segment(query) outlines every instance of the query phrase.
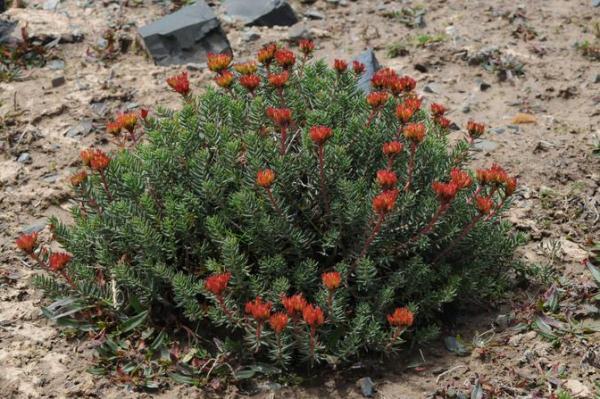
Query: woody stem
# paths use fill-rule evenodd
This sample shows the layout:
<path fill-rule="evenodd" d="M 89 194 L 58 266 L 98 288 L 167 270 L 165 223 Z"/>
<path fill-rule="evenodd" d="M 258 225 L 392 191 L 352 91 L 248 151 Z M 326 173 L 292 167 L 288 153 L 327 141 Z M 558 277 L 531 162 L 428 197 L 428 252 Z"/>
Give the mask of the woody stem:
<path fill-rule="evenodd" d="M 285 217 L 281 209 L 276 202 L 272 193 L 271 189 L 267 187 L 265 189 L 267 193 L 267 195 L 273 207 L 280 216 L 285 219 Z"/>
<path fill-rule="evenodd" d="M 502 209 L 508 198 L 509 197 L 505 196 L 504 197 L 501 202 L 497 205 L 497 207 L 490 212 L 484 220 L 487 221 L 489 221 L 492 217 L 496 215 L 498 211 Z"/>
<path fill-rule="evenodd" d="M 324 213 L 327 214 L 329 213 L 329 206 L 327 188 L 325 183 L 324 162 L 324 147 L 321 143 L 318 148 L 319 169 L 320 179 L 320 184 L 322 200 L 324 208 Z"/>
<path fill-rule="evenodd" d="M 258 321 L 260 322 L 257 322 L 256 334 L 257 346 L 255 352 L 258 352 L 260 347 L 260 342 L 262 327 L 262 321 Z"/>
<path fill-rule="evenodd" d="M 328 306 L 330 319 L 333 320 L 333 292 L 332 290 L 328 290 L 328 294 L 327 303 Z"/>
<path fill-rule="evenodd" d="M 405 186 L 404 189 L 405 192 L 408 192 L 411 186 L 414 171 L 415 161 L 415 156 L 417 147 L 417 143 L 412 143 L 411 146 L 410 151 L 410 155 L 408 169 L 407 181 Z"/>
<path fill-rule="evenodd" d="M 355 270 L 357 266 L 359 261 L 365 256 L 369 248 L 373 241 L 376 237 L 380 230 L 385 218 L 385 213 L 380 213 L 377 221 L 371 233 L 367 239 L 362 250 L 357 258 L 353 264 L 351 271 Z"/>
<path fill-rule="evenodd" d="M 224 299 L 222 295 L 218 295 L 220 296 L 217 296 L 217 300 L 222 310 L 228 319 L 233 323 L 233 317 L 231 313 L 227 307 L 225 303 Z"/>
<path fill-rule="evenodd" d="M 286 151 L 287 132 L 287 128 L 285 126 L 281 126 L 281 134 L 280 153 L 281 155 L 285 155 Z"/>
<path fill-rule="evenodd" d="M 482 217 L 482 214 L 477 214 L 469 224 L 465 226 L 458 236 L 452 241 L 448 247 L 437 256 L 432 263 L 436 263 L 447 255 L 474 227 L 477 223 Z"/>
<path fill-rule="evenodd" d="M 62 270 L 59 272 L 61 275 L 67 282 L 71 287 L 71 288 L 75 290 L 76 288 L 76 287 L 73 281 L 69 275 L 67 274 L 65 270 Z"/>
<path fill-rule="evenodd" d="M 401 334 L 402 332 L 402 330 L 400 326 L 397 326 L 395 330 L 393 336 L 392 336 L 390 341 L 386 347 L 386 349 L 388 349 L 389 350 L 397 340 Z"/>
<path fill-rule="evenodd" d="M 366 125 L 368 128 L 371 124 L 373 120 L 376 116 L 378 112 L 378 110 L 377 109 L 373 109 L 370 113 L 368 118 L 367 121 Z"/>
<path fill-rule="evenodd" d="M 112 192 L 111 194 L 108 184 L 108 180 L 107 182 L 106 176 L 103 170 L 100 170 L 99 173 L 103 186 L 108 198 L 109 202 L 112 202 Z"/>

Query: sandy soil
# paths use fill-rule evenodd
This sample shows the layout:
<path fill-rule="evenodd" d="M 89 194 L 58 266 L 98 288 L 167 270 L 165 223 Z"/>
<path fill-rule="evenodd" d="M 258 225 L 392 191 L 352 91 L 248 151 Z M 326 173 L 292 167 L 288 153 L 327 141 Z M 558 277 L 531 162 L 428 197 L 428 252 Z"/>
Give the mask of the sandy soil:
<path fill-rule="evenodd" d="M 588 298 L 593 286 L 591 276 L 581 264 L 591 241 L 600 239 L 600 158 L 591 153 L 600 138 L 600 66 L 580 53 L 574 43 L 586 40 L 599 43 L 600 8 L 592 7 L 589 0 L 530 0 L 519 4 L 509 0 L 484 1 L 438 0 L 427 2 L 424 28 L 411 28 L 388 13 L 418 3 L 371 0 L 332 2 L 320 0 L 313 4 L 291 2 L 297 11 L 318 10 L 326 19 L 305 21 L 318 46 L 317 57 L 347 59 L 368 47 L 374 48 L 381 63 L 415 77 L 425 99 L 444 103 L 451 109 L 449 117 L 462 127 L 469 118 L 485 121 L 490 129 L 473 160 L 474 165 L 498 162 L 520 178 L 514 207 L 507 216 L 517 228 L 530 233 L 531 241 L 518 252 L 526 261 L 552 273 L 561 293 L 560 314 L 600 327 L 600 312 Z M 204 397 L 208 394 L 187 386 L 166 386 L 158 394 L 135 393 L 129 388 L 84 372 L 93 364 L 93 351 L 85 340 L 68 339 L 39 313 L 43 298 L 29 284 L 33 271 L 13 249 L 15 237 L 23 230 L 41 229 L 48 215 L 68 216 L 68 177 L 77 167 L 79 150 L 93 144 L 110 148 L 103 125 L 118 110 L 156 106 L 178 107 L 178 97 L 165 88 L 164 78 L 187 67 L 197 92 L 210 82 L 205 66 L 157 67 L 133 46 L 127 53 L 107 62 L 86 55 L 109 26 L 118 27 L 120 36 L 133 37 L 137 27 L 168 12 L 169 2 L 141 1 L 139 6 L 124 6 L 115 1 L 61 1 L 56 12 L 42 10 L 43 0 L 29 0 L 27 8 L 6 13 L 19 21 L 28 21 L 31 34 L 83 35 L 83 41 L 56 45 L 47 67 L 25 71 L 18 82 L 0 83 L 0 133 L 0 188 L 0 398 L 143 398 Z M 441 342 L 410 359 L 400 359 L 396 364 L 358 369 L 329 376 L 308 387 L 272 389 L 263 385 L 256 390 L 259 397 L 363 397 L 355 381 L 368 376 L 374 380 L 378 398 L 401 398 L 450 397 L 447 391 L 460 390 L 468 395 L 479 383 L 486 397 L 516 397 L 547 398 L 559 388 L 581 398 L 600 394 L 600 333 L 577 334 L 565 333 L 551 343 L 534 330 L 518 330 L 515 325 L 532 322 L 536 302 L 542 297 L 542 290 L 516 291 L 507 301 L 483 314 L 466 315 L 445 331 L 444 336 L 460 336 L 466 343 L 477 342 L 481 346 L 462 358 L 448 351 Z M 288 28 L 253 28 L 261 37 L 255 41 L 246 41 L 248 28 L 225 25 L 236 56 L 245 59 L 267 41 L 288 39 Z M 479 52 L 492 47 L 523 64 L 523 74 L 502 81 L 497 74 L 467 61 Z M 532 123 L 523 124 L 514 119 L 519 112 L 533 115 Z M 397 43 L 404 56 L 390 59 L 389 46 Z M 211 395 L 234 397 L 241 395 L 235 387 Z M 441 41 L 417 46 L 421 34 Z M 63 76 L 66 83 L 53 89 L 52 79 Z M 29 154 L 31 163 L 18 162 L 25 152 Z"/>

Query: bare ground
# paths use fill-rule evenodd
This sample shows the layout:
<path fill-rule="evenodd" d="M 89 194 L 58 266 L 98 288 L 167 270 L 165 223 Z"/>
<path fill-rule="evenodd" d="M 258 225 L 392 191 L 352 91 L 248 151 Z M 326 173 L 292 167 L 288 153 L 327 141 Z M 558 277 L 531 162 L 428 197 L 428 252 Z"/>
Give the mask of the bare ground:
<path fill-rule="evenodd" d="M 426 100 L 442 102 L 451 109 L 449 117 L 461 127 L 469 118 L 485 121 L 490 129 L 482 150 L 474 154 L 473 165 L 500 163 L 519 177 L 520 186 L 513 209 L 507 215 L 517 228 L 530 234 L 531 240 L 518 254 L 526 261 L 550 272 L 561 294 L 561 308 L 553 317 L 562 321 L 577 320 L 600 330 L 598 305 L 591 302 L 592 278 L 581 263 L 592 240 L 600 239 L 600 159 L 591 154 L 600 137 L 600 64 L 584 57 L 575 47 L 575 42 L 600 40 L 594 36 L 594 25 L 600 23 L 600 8 L 593 8 L 588 0 L 530 0 L 519 5 L 509 0 L 485 1 L 437 0 L 426 3 L 425 28 L 410 28 L 385 13 L 418 3 L 363 0 L 336 6 L 321 0 L 310 6 L 293 1 L 296 10 L 318 9 L 326 19 L 306 21 L 318 44 L 317 58 L 346 58 L 372 46 L 381 62 L 415 77 Z M 127 53 L 105 62 L 85 55 L 109 26 L 118 26 L 120 35 L 132 37 L 137 27 L 167 12 L 167 7 L 145 0 L 141 6 L 124 6 L 112 1 L 61 1 L 57 12 L 40 10 L 43 1 L 31 0 L 27 9 L 8 11 L 13 18 L 29 22 L 30 32 L 85 35 L 82 42 L 57 45 L 51 56 L 64 62 L 64 69 L 53 64 L 25 71 L 18 81 L 0 84 L 0 117 L 4 124 L 0 161 L 0 362 L 0 396 L 8 398 L 69 397 L 95 397 L 104 398 L 241 396 L 233 386 L 225 392 L 203 392 L 191 387 L 173 385 L 156 394 L 136 393 L 128 387 L 84 372 L 94 361 L 89 342 L 66 337 L 40 314 L 39 306 L 45 301 L 29 284 L 33 272 L 14 249 L 14 238 L 25 228 L 40 228 L 48 215 L 68 216 L 68 176 L 77 168 L 79 150 L 90 145 L 110 147 L 103 126 L 115 111 L 138 106 L 153 108 L 158 104 L 177 108 L 179 99 L 165 88 L 164 79 L 185 67 L 155 67 L 134 45 Z M 379 398 L 449 397 L 443 391 L 460 390 L 468 394 L 480 384 L 485 397 L 517 397 L 548 398 L 560 388 L 578 397 L 600 396 L 600 332 L 574 330 L 567 332 L 551 329 L 556 339 L 545 339 L 538 330 L 517 328 L 534 320 L 536 303 L 543 297 L 543 289 L 516 290 L 505 302 L 481 315 L 466 315 L 445 331 L 444 336 L 460 336 L 466 343 L 480 343 L 462 358 L 448 351 L 442 342 L 386 367 L 359 368 L 323 377 L 304 387 L 259 390 L 258 397 L 362 397 L 355 383 L 361 377 L 371 376 Z M 491 45 L 524 65 L 524 74 L 501 81 L 496 74 L 466 60 Z M 260 28 L 258 41 L 244 41 L 245 28 L 228 25 L 226 29 L 237 58 L 247 58 L 267 41 L 288 39 L 288 28 Z M 201 64 L 188 66 L 196 92 L 209 83 L 209 74 Z M 390 59 L 388 46 L 398 42 L 409 54 Z M 92 122 L 88 135 L 72 135 L 82 120 Z M 534 123 L 521 124 L 513 120 L 519 112 L 533 115 Z M 426 34 L 441 41 L 420 46 L 415 45 Z M 51 79 L 64 75 L 66 84 L 53 89 Z M 16 161 L 25 151 L 32 157 L 29 165 Z M 491 86 L 482 91 L 482 81 Z"/>

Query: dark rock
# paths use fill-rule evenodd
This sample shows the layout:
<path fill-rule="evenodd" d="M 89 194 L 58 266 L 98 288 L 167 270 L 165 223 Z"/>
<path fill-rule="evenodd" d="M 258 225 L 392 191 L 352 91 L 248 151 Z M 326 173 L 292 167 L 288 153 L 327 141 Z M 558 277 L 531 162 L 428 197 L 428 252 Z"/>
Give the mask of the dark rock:
<path fill-rule="evenodd" d="M 20 154 L 17 160 L 17 162 L 24 164 L 31 164 L 32 162 L 32 158 L 30 154 L 26 152 L 24 152 Z"/>
<path fill-rule="evenodd" d="M 158 65 L 182 64 L 190 62 L 206 62 L 208 52 L 216 53 L 231 52 L 230 44 L 213 11 L 203 0 L 199 0 L 192 5 L 183 8 L 154 22 L 139 29 L 139 33 L 148 51 Z"/>
<path fill-rule="evenodd" d="M 247 42 L 255 41 L 259 39 L 260 39 L 261 36 L 260 33 L 255 30 L 251 29 L 242 34 L 242 39 Z"/>
<path fill-rule="evenodd" d="M 422 73 L 427 73 L 428 69 L 424 64 L 422 64 L 418 63 L 414 65 L 415 70 L 416 70 Z"/>
<path fill-rule="evenodd" d="M 437 84 L 435 83 L 431 83 L 424 86 L 423 91 L 427 93 L 440 93 L 441 91 L 440 86 Z"/>
<path fill-rule="evenodd" d="M 592 0 L 591 3 L 592 6 L 595 7 L 600 7 L 600 0 Z"/>
<path fill-rule="evenodd" d="M 4 12 L 6 9 L 5 0 L 0 0 L 0 12 Z"/>
<path fill-rule="evenodd" d="M 228 16 L 241 20 L 247 25 L 262 26 L 291 26 L 299 21 L 294 11 L 288 3 L 284 0 L 226 0 L 224 4 L 224 8 Z"/>
<path fill-rule="evenodd" d="M 593 82 L 597 84 L 598 83 L 600 83 L 600 74 L 596 74 L 595 78 Z"/>
<path fill-rule="evenodd" d="M 12 34 L 17 24 L 18 23 L 4 20 L 0 20 L 0 44 L 2 43 L 9 42 L 11 39 Z"/>
<path fill-rule="evenodd" d="M 452 122 L 449 127 L 450 130 L 457 131 L 461 130 L 461 128 L 454 122 Z"/>
<path fill-rule="evenodd" d="M 65 84 L 66 82 L 66 81 L 63 75 L 59 77 L 53 78 L 51 82 L 53 88 L 56 88 L 61 86 Z"/>
<path fill-rule="evenodd" d="M 321 20 L 325 19 L 325 15 L 316 10 L 312 9 L 304 13 L 305 16 L 310 19 L 317 20 Z"/>
<path fill-rule="evenodd" d="M 485 91 L 491 87 L 491 85 L 487 83 L 482 81 L 480 84 L 480 89 L 481 91 Z"/>
<path fill-rule="evenodd" d="M 373 76 L 381 67 L 372 49 L 368 49 L 362 53 L 357 56 L 353 61 L 357 61 L 363 63 L 366 67 L 364 72 L 358 81 L 357 85 L 363 92 L 367 93 L 371 91 L 371 80 Z"/>
<path fill-rule="evenodd" d="M 68 138 L 84 137 L 90 134 L 93 128 L 92 120 L 84 120 L 78 124 L 69 128 L 65 133 L 65 136 L 70 137 Z"/>
<path fill-rule="evenodd" d="M 288 35 L 288 39 L 293 42 L 298 41 L 302 39 L 312 39 L 312 35 L 308 27 L 302 22 L 300 22 L 289 28 Z"/>

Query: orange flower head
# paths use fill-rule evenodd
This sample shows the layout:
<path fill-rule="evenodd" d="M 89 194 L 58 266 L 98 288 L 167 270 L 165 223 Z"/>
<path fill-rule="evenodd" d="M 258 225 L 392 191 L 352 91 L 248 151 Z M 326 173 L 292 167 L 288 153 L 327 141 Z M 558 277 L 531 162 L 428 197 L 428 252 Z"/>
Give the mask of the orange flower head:
<path fill-rule="evenodd" d="M 292 67 L 295 63 L 295 56 L 294 54 L 291 50 L 287 49 L 278 49 L 275 53 L 275 59 L 278 65 L 284 69 L 288 69 Z"/>
<path fill-rule="evenodd" d="M 148 116 L 149 112 L 149 110 L 145 108 L 141 108 L 140 113 L 141 118 L 144 120 L 146 120 Z"/>
<path fill-rule="evenodd" d="M 374 197 L 372 203 L 374 211 L 379 215 L 383 216 L 392 211 L 394 208 L 399 192 L 396 188 L 393 190 L 388 190 L 381 193 Z"/>
<path fill-rule="evenodd" d="M 266 111 L 267 115 L 277 126 L 282 127 L 288 127 L 291 122 L 292 115 L 292 111 L 288 108 L 277 108 L 269 107 Z"/>
<path fill-rule="evenodd" d="M 269 43 L 259 50 L 257 56 L 258 61 L 263 65 L 268 66 L 271 64 L 274 58 L 277 48 L 276 44 L 272 43 Z"/>
<path fill-rule="evenodd" d="M 494 202 L 492 198 L 490 197 L 486 197 L 477 195 L 476 197 L 475 195 L 475 206 L 478 211 L 482 214 L 489 214 L 494 206 Z"/>
<path fill-rule="evenodd" d="M 113 121 L 106 124 L 106 132 L 114 136 L 118 136 L 120 133 L 122 129 L 122 124 L 117 121 Z"/>
<path fill-rule="evenodd" d="M 399 96 L 400 94 L 409 92 L 415 88 L 416 82 L 410 77 L 406 76 L 398 77 L 397 76 L 389 79 L 388 87 L 395 96 Z"/>
<path fill-rule="evenodd" d="M 495 163 L 494 163 L 489 170 L 489 176 L 491 183 L 498 185 L 504 184 L 509 178 L 509 177 L 506 171 L 499 165 Z"/>
<path fill-rule="evenodd" d="M 336 72 L 341 74 L 347 70 L 348 64 L 346 61 L 339 59 L 335 59 L 334 61 L 334 65 L 333 65 Z"/>
<path fill-rule="evenodd" d="M 265 170 L 260 170 L 257 172 L 257 176 L 256 181 L 258 185 L 264 188 L 270 188 L 274 181 L 276 176 L 274 172 L 270 169 L 263 169 Z"/>
<path fill-rule="evenodd" d="M 77 187 L 87 180 L 88 175 L 86 171 L 85 170 L 81 170 L 70 177 L 70 183 L 75 187 Z"/>
<path fill-rule="evenodd" d="M 222 53 L 224 54 L 218 54 L 208 53 L 208 59 L 207 63 L 209 69 L 214 72 L 220 73 L 228 68 L 232 60 L 232 56 L 228 54 Z"/>
<path fill-rule="evenodd" d="M 288 315 L 282 312 L 277 312 L 270 316 L 269 321 L 269 323 L 271 327 L 276 334 L 280 334 L 286 327 L 289 321 Z"/>
<path fill-rule="evenodd" d="M 276 88 L 282 88 L 285 86 L 289 79 L 289 72 L 287 71 L 283 71 L 283 72 L 276 74 L 272 74 L 268 76 L 268 80 L 270 85 Z"/>
<path fill-rule="evenodd" d="M 415 112 L 415 109 L 406 105 L 407 104 L 399 104 L 396 108 L 396 115 L 401 122 L 406 123 L 410 121 Z"/>
<path fill-rule="evenodd" d="M 393 313 L 388 315 L 387 318 L 389 324 L 395 327 L 409 327 L 413 324 L 414 320 L 414 314 L 406 306 L 401 308 L 396 308 Z"/>
<path fill-rule="evenodd" d="M 385 105 L 388 100 L 390 96 L 389 93 L 381 91 L 376 91 L 378 92 L 372 92 L 367 95 L 367 102 L 373 109 L 377 109 Z"/>
<path fill-rule="evenodd" d="M 245 88 L 251 93 L 253 93 L 260 84 L 260 77 L 257 75 L 251 74 L 253 75 L 244 75 L 240 77 L 239 81 L 241 85 Z"/>
<path fill-rule="evenodd" d="M 317 306 L 313 306 L 312 304 L 308 304 L 303 311 L 303 319 L 311 328 L 315 328 L 323 324 L 325 320 L 323 311 Z"/>
<path fill-rule="evenodd" d="M 425 125 L 422 123 L 410 123 L 406 125 L 403 131 L 404 135 L 407 139 L 411 141 L 415 144 L 419 144 L 424 140 L 425 134 Z"/>
<path fill-rule="evenodd" d="M 94 149 L 90 148 L 88 149 L 82 150 L 80 153 L 80 157 L 84 166 L 89 166 L 94 155 L 95 151 Z"/>
<path fill-rule="evenodd" d="M 261 322 L 265 321 L 269 318 L 271 310 L 272 304 L 271 302 L 264 302 L 261 298 L 257 296 L 255 300 L 246 303 L 245 308 L 245 312 L 253 317 L 256 321 Z"/>
<path fill-rule="evenodd" d="M 445 183 L 436 181 L 432 183 L 432 188 L 438 198 L 440 202 L 446 204 L 452 201 L 455 197 L 458 191 L 458 185 L 454 182 Z"/>
<path fill-rule="evenodd" d="M 432 103 L 430 107 L 432 115 L 435 117 L 439 117 L 444 115 L 447 110 L 442 104 L 436 103 Z"/>
<path fill-rule="evenodd" d="M 225 71 L 215 77 L 215 81 L 217 85 L 225 89 L 227 89 L 231 87 L 234 81 L 234 74 L 229 71 Z"/>
<path fill-rule="evenodd" d="M 311 127 L 309 134 L 314 143 L 320 146 L 324 144 L 333 134 L 333 130 L 328 127 L 319 125 Z"/>
<path fill-rule="evenodd" d="M 453 168 L 450 173 L 451 181 L 457 185 L 458 189 L 463 189 L 468 187 L 472 185 L 472 180 L 469 174 L 466 172 L 456 168 Z"/>
<path fill-rule="evenodd" d="M 505 182 L 505 186 L 504 190 L 505 192 L 505 196 L 508 197 L 512 195 L 515 191 L 517 186 L 517 179 L 514 177 L 508 177 Z"/>
<path fill-rule="evenodd" d="M 415 112 L 420 109 L 422 102 L 419 98 L 415 96 L 411 96 L 404 101 L 404 105 L 414 110 L 414 112 Z"/>
<path fill-rule="evenodd" d="M 393 188 L 397 184 L 398 180 L 397 176 L 396 176 L 395 172 L 394 172 L 390 170 L 379 170 L 377 173 L 377 182 L 384 190 Z"/>
<path fill-rule="evenodd" d="M 439 117 L 434 118 L 435 123 L 443 129 L 448 129 L 451 123 L 451 121 L 447 118 L 443 116 L 439 116 Z"/>
<path fill-rule="evenodd" d="M 109 166 L 110 162 L 110 158 L 107 154 L 100 150 L 95 150 L 90 162 L 90 167 L 95 171 L 96 171 L 100 172 L 104 170 Z"/>
<path fill-rule="evenodd" d="M 166 81 L 171 89 L 185 97 L 190 93 L 190 84 L 188 75 L 189 74 L 185 71 L 180 74 L 169 77 Z"/>
<path fill-rule="evenodd" d="M 255 62 L 253 61 L 247 61 L 249 62 L 239 63 L 234 65 L 233 68 L 235 71 L 243 75 L 248 75 L 255 74 L 257 70 L 257 66 Z"/>
<path fill-rule="evenodd" d="M 373 88 L 377 90 L 381 90 L 389 87 L 398 77 L 395 71 L 390 68 L 382 68 L 376 72 L 373 76 L 371 80 L 371 84 Z"/>
<path fill-rule="evenodd" d="M 329 291 L 333 291 L 339 287 L 341 283 L 341 275 L 339 272 L 333 271 L 335 272 L 330 272 L 324 273 L 321 275 L 323 284 Z"/>
<path fill-rule="evenodd" d="M 33 233 L 21 235 L 16 241 L 16 246 L 21 250 L 28 254 L 32 254 L 37 246 L 38 234 L 37 232 L 33 232 Z"/>
<path fill-rule="evenodd" d="M 56 272 L 60 271 L 69 263 L 72 258 L 70 254 L 62 252 L 57 252 L 50 255 L 49 262 L 49 270 Z"/>
<path fill-rule="evenodd" d="M 304 55 L 306 57 L 310 56 L 314 51 L 315 49 L 315 45 L 313 41 L 308 39 L 303 39 L 299 41 L 299 46 L 300 50 Z"/>
<path fill-rule="evenodd" d="M 416 85 L 416 80 L 409 76 L 404 76 L 399 79 L 401 80 L 404 87 L 404 91 L 407 92 L 409 92 L 415 89 Z"/>
<path fill-rule="evenodd" d="M 467 131 L 471 139 L 473 139 L 481 137 L 485 131 L 485 127 L 483 124 L 475 122 L 471 120 L 469 120 L 467 124 Z"/>
<path fill-rule="evenodd" d="M 385 143 L 384 142 L 383 148 L 383 152 L 386 156 L 393 157 L 399 154 L 403 151 L 404 146 L 403 143 L 401 143 L 397 141 L 393 141 Z"/>
<path fill-rule="evenodd" d="M 356 60 L 355 59 L 352 63 L 352 67 L 355 74 L 357 75 L 361 75 L 365 72 L 366 68 L 365 64 L 360 62 Z"/>
<path fill-rule="evenodd" d="M 138 116 L 136 113 L 130 112 L 132 113 L 123 113 L 118 115 L 116 119 L 116 123 L 117 123 L 124 129 L 131 133 L 132 133 L 136 126 L 138 120 Z"/>
<path fill-rule="evenodd" d="M 231 273 L 227 272 L 225 273 L 215 274 L 208 277 L 205 281 L 205 288 L 210 292 L 219 298 L 221 296 L 227 287 L 228 284 L 231 277 Z"/>
<path fill-rule="evenodd" d="M 290 317 L 294 317 L 302 313 L 304 309 L 307 305 L 307 301 L 302 294 L 296 294 L 289 297 L 285 296 L 282 296 L 281 301 L 287 313 Z"/>

